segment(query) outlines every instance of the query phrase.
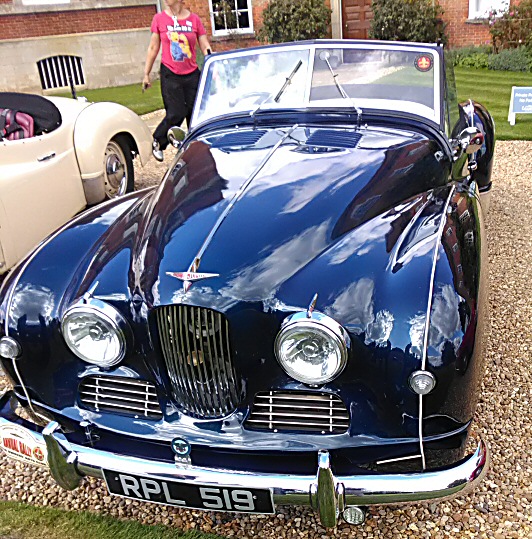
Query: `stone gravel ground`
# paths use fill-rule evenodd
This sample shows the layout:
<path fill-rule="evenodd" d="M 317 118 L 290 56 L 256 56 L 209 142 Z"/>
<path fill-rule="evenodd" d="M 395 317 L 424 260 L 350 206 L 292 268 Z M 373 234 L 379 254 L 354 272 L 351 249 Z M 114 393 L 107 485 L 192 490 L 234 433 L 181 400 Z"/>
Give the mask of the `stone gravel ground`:
<path fill-rule="evenodd" d="M 482 433 L 491 448 L 492 458 L 490 471 L 478 490 L 467 496 L 440 503 L 421 503 L 405 507 L 374 507 L 363 527 L 355 528 L 343 523 L 336 529 L 326 530 L 319 525 L 313 512 L 305 508 L 278 508 L 276 516 L 244 516 L 173 509 L 165 506 L 139 503 L 109 496 L 101 480 L 89 479 L 75 492 L 66 492 L 57 487 L 46 472 L 40 469 L 9 462 L 0 455 L 0 499 L 22 501 L 38 505 L 54 506 L 72 510 L 86 509 L 127 519 L 135 519 L 149 524 L 160 523 L 187 530 L 195 529 L 230 537 L 321 538 L 331 537 L 398 538 L 411 537 L 441 539 L 445 537 L 462 538 L 532 538 L 532 454 L 530 447 L 532 436 L 532 299 L 532 142 L 513 141 L 497 143 L 492 204 L 487 224 L 489 238 L 491 327 L 487 350 L 486 372 L 482 398 L 477 411 L 476 430 Z M 139 174 L 137 187 L 156 183 L 165 171 L 165 165 L 152 160 Z M 173 150 L 168 150 L 165 163 L 169 163 Z"/>

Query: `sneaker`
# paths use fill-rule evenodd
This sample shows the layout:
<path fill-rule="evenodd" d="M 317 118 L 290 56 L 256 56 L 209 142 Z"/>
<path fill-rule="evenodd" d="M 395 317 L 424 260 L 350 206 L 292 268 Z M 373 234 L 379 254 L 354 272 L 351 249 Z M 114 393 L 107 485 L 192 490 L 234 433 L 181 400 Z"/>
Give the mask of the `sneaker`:
<path fill-rule="evenodd" d="M 162 162 L 164 159 L 163 150 L 160 149 L 160 146 L 158 141 L 154 140 L 152 144 L 152 153 L 154 157 L 157 161 Z"/>

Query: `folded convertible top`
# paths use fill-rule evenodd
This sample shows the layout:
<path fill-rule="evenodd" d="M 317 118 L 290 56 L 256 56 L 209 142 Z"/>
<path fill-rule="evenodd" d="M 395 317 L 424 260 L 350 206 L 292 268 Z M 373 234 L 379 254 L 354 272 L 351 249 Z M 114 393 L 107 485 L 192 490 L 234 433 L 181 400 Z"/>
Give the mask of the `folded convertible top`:
<path fill-rule="evenodd" d="M 0 92 L 0 108 L 11 109 L 31 115 L 34 119 L 35 133 L 50 132 L 57 128 L 61 125 L 61 115 L 59 109 L 49 100 L 39 95 L 10 92 Z"/>

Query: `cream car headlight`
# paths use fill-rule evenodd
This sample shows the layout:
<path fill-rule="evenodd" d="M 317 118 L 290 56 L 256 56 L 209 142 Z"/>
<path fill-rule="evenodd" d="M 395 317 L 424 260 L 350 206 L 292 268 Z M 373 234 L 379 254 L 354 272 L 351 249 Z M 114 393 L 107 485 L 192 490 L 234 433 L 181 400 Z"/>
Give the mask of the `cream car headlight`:
<path fill-rule="evenodd" d="M 67 310 L 61 321 L 61 330 L 66 343 L 72 352 L 86 362 L 103 367 L 111 367 L 117 364 L 124 358 L 126 349 L 126 337 L 124 331 L 126 323 L 121 314 L 112 306 L 94 298 L 90 298 L 82 303 L 77 304 Z"/>
<path fill-rule="evenodd" d="M 290 316 L 284 322 L 275 342 L 275 354 L 280 364 L 289 376 L 303 383 L 313 385 L 326 383 L 337 377 L 345 367 L 348 356 L 349 338 L 345 330 L 333 319 L 320 313 L 313 312 L 310 317 L 304 311 Z"/>

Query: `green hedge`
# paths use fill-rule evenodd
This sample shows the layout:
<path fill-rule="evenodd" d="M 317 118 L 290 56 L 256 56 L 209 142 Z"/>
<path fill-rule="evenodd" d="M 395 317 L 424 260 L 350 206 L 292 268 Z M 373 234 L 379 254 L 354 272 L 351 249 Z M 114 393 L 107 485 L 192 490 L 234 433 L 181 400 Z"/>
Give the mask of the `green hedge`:
<path fill-rule="evenodd" d="M 324 0 L 270 0 L 262 13 L 263 23 L 257 34 L 259 41 L 270 43 L 279 43 L 293 41 L 324 38 L 328 37 L 331 15 L 331 11 L 325 4 Z"/>
<path fill-rule="evenodd" d="M 496 54 L 492 52 L 491 47 L 483 46 L 485 47 L 469 47 L 451 50 L 449 53 L 455 66 L 470 68 L 489 69 L 499 71 L 528 72 L 532 72 L 532 49 L 525 47 L 521 47 L 513 49 L 505 49 Z"/>
<path fill-rule="evenodd" d="M 370 37 L 375 39 L 399 41 L 434 42 L 439 41 L 446 43 L 445 24 L 442 18 L 443 10 L 436 0 L 373 0 L 372 4 L 373 18 L 371 22 Z"/>

